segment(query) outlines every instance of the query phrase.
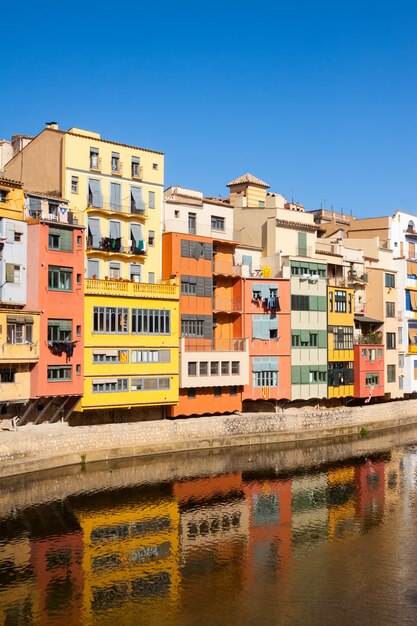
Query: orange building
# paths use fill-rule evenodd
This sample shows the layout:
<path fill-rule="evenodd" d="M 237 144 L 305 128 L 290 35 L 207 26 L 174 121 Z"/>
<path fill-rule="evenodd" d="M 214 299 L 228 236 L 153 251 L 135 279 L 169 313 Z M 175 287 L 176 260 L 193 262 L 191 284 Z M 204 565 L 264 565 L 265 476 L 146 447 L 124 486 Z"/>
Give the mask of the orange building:
<path fill-rule="evenodd" d="M 83 357 L 84 298 L 83 294 L 84 272 L 84 229 L 74 222 L 67 202 L 57 198 L 29 194 L 25 217 L 28 225 L 28 280 L 27 297 L 28 307 L 41 310 L 39 347 L 40 359 L 31 372 L 31 400 L 28 404 L 21 423 L 32 420 L 36 423 L 43 421 L 56 421 L 62 418 L 67 419 L 82 397 L 84 380 Z"/>
<path fill-rule="evenodd" d="M 170 416 L 227 413 L 242 409 L 242 389 L 249 381 L 248 341 L 243 338 L 243 300 L 241 268 L 234 265 L 234 254 L 237 243 L 232 227 L 233 209 L 222 202 L 212 199 L 204 199 L 201 193 L 177 187 L 165 191 L 165 232 L 163 236 L 162 271 L 164 279 L 176 278 L 180 284 L 180 381 L 179 404 L 170 408 Z"/>
<path fill-rule="evenodd" d="M 243 336 L 249 338 L 249 384 L 244 387 L 243 400 L 275 400 L 291 398 L 291 356 L 290 283 L 288 279 L 257 278 L 243 278 L 243 297 L 244 301 L 243 330 Z"/>

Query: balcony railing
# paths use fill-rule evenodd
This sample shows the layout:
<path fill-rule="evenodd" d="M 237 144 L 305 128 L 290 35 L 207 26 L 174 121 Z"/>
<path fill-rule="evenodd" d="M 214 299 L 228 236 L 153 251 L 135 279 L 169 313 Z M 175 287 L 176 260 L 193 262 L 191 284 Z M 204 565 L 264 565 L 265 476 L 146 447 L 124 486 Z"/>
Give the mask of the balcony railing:
<path fill-rule="evenodd" d="M 382 345 L 383 334 L 379 331 L 364 335 L 359 335 L 354 337 L 354 345 Z"/>
<path fill-rule="evenodd" d="M 247 340 L 242 338 L 229 338 L 209 340 L 201 338 L 183 338 L 185 352 L 196 352 L 221 351 L 225 352 L 229 351 L 236 352 L 245 352 Z"/>
<path fill-rule="evenodd" d="M 115 162 L 112 162 L 111 169 L 111 173 L 114 175 L 122 176 L 123 170 L 123 163 L 119 161 Z"/>
<path fill-rule="evenodd" d="M 136 168 L 132 166 L 131 173 L 131 175 L 132 179 L 141 180 L 143 179 L 143 168 L 142 166 L 138 166 L 138 168 Z"/>
<path fill-rule="evenodd" d="M 239 242 L 241 241 L 241 232 L 230 228 L 226 228 L 222 231 L 214 230 L 211 228 L 211 224 L 204 223 L 201 221 L 200 214 L 197 214 L 197 221 L 195 226 L 190 230 L 188 221 L 178 219 L 166 219 L 164 222 L 164 232 L 174 232 L 186 234 L 192 234 L 203 237 L 208 237 L 217 240 Z"/>
<path fill-rule="evenodd" d="M 90 197 L 88 201 L 88 208 L 97 210 L 102 211 L 114 213 L 121 213 L 125 215 L 133 215 L 141 217 L 147 217 L 147 209 L 145 205 L 142 207 L 136 207 L 133 203 L 127 204 L 121 204 L 115 203 L 111 201 L 107 198 L 103 198 L 100 204 L 102 206 L 95 206 L 94 203 L 93 198 Z"/>
<path fill-rule="evenodd" d="M 102 167 L 102 161 L 101 157 L 91 157 L 90 155 L 90 170 L 99 171 L 101 171 Z"/>
<path fill-rule="evenodd" d="M 101 239 L 98 245 L 93 243 L 92 237 L 87 237 L 87 251 L 94 251 L 107 252 L 111 254 L 118 254 L 137 255 L 146 256 L 146 242 L 143 240 L 139 241 L 138 245 L 126 246 L 122 246 L 120 238 L 115 239 L 106 237 Z"/>
<path fill-rule="evenodd" d="M 116 280 L 105 280 L 89 278 L 85 281 L 85 294 L 118 295 L 122 295 L 127 297 L 144 298 L 179 299 L 179 289 L 178 285 L 162 283 L 140 283 L 122 279 Z"/>
<path fill-rule="evenodd" d="M 218 298 L 214 298 L 213 310 L 219 312 L 242 312 L 242 300 L 238 299 Z"/>
<path fill-rule="evenodd" d="M 239 265 L 235 265 L 231 262 L 216 260 L 214 260 L 213 265 L 213 273 L 218 274 L 236 276 L 242 276 L 243 274 L 242 268 L 245 266 Z"/>

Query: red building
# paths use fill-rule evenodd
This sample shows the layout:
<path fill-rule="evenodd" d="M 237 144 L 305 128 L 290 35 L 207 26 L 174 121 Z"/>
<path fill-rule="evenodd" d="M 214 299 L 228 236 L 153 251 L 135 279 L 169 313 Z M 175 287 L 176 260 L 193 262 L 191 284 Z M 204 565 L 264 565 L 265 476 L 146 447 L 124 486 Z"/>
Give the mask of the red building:
<path fill-rule="evenodd" d="M 35 423 L 68 419 L 83 393 L 83 371 L 84 285 L 84 228 L 74 223 L 66 202 L 61 199 L 30 194 L 27 200 L 26 219 L 28 226 L 28 278 L 27 301 L 28 307 L 41 311 L 40 330 L 39 361 L 31 372 L 31 399 L 26 408 L 22 423 L 30 420 Z"/>
<path fill-rule="evenodd" d="M 270 400 L 291 399 L 291 355 L 290 284 L 288 279 L 256 278 L 243 278 L 243 336 L 249 338 L 249 384 L 244 386 L 243 395 L 243 400 Z"/>
<path fill-rule="evenodd" d="M 364 343 L 366 337 L 358 338 L 359 343 L 354 346 L 354 397 L 359 398 L 371 398 L 384 396 L 384 373 L 385 369 L 384 362 L 384 345 L 373 343 Z"/>

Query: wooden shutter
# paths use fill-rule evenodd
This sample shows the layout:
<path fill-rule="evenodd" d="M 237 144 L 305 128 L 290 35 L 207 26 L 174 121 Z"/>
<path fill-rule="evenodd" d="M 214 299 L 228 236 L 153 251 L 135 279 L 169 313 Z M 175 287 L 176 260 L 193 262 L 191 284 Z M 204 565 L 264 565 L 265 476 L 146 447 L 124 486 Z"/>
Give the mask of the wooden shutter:
<path fill-rule="evenodd" d="M 14 264 L 8 263 L 6 263 L 6 282 L 9 283 L 14 283 Z"/>

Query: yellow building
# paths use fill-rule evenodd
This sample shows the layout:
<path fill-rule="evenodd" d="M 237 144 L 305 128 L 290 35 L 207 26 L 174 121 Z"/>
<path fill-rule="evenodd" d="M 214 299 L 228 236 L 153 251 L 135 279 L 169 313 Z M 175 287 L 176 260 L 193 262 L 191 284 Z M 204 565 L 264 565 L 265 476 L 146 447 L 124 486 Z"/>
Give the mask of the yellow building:
<path fill-rule="evenodd" d="M 85 335 L 85 381 L 84 398 L 78 410 L 98 410 L 110 408 L 114 419 L 114 409 L 133 409 L 136 417 L 161 417 L 161 406 L 178 402 L 178 305 L 179 291 L 176 285 L 161 283 L 161 223 L 164 176 L 164 157 L 162 153 L 102 139 L 98 133 L 73 128 L 68 131 L 59 130 L 57 124 L 50 124 L 15 156 L 5 167 L 9 176 L 13 175 L 23 181 L 27 190 L 55 194 L 67 199 L 75 220 L 86 228 Z"/>
<path fill-rule="evenodd" d="M 354 355 L 353 345 L 354 327 L 354 289 L 341 286 L 328 286 L 328 398 L 335 398 L 354 396 L 354 371 L 353 367 Z"/>
<path fill-rule="evenodd" d="M 115 610 L 114 617 L 134 624 L 134 614 L 140 602 L 142 623 L 162 623 L 164 615 L 169 614 L 173 620 L 178 602 L 180 570 L 179 511 L 177 502 L 168 496 L 163 498 L 158 498 L 157 503 L 142 502 L 132 503 L 128 506 L 115 504 L 108 508 L 93 512 L 86 510 L 75 511 L 83 531 L 84 545 L 83 556 L 84 588 L 83 607 L 84 612 L 82 624 L 96 624 L 96 613 L 110 609 Z M 151 606 L 145 602 L 150 596 L 155 600 Z M 159 622 L 156 616 L 159 612 L 160 617 Z"/>

